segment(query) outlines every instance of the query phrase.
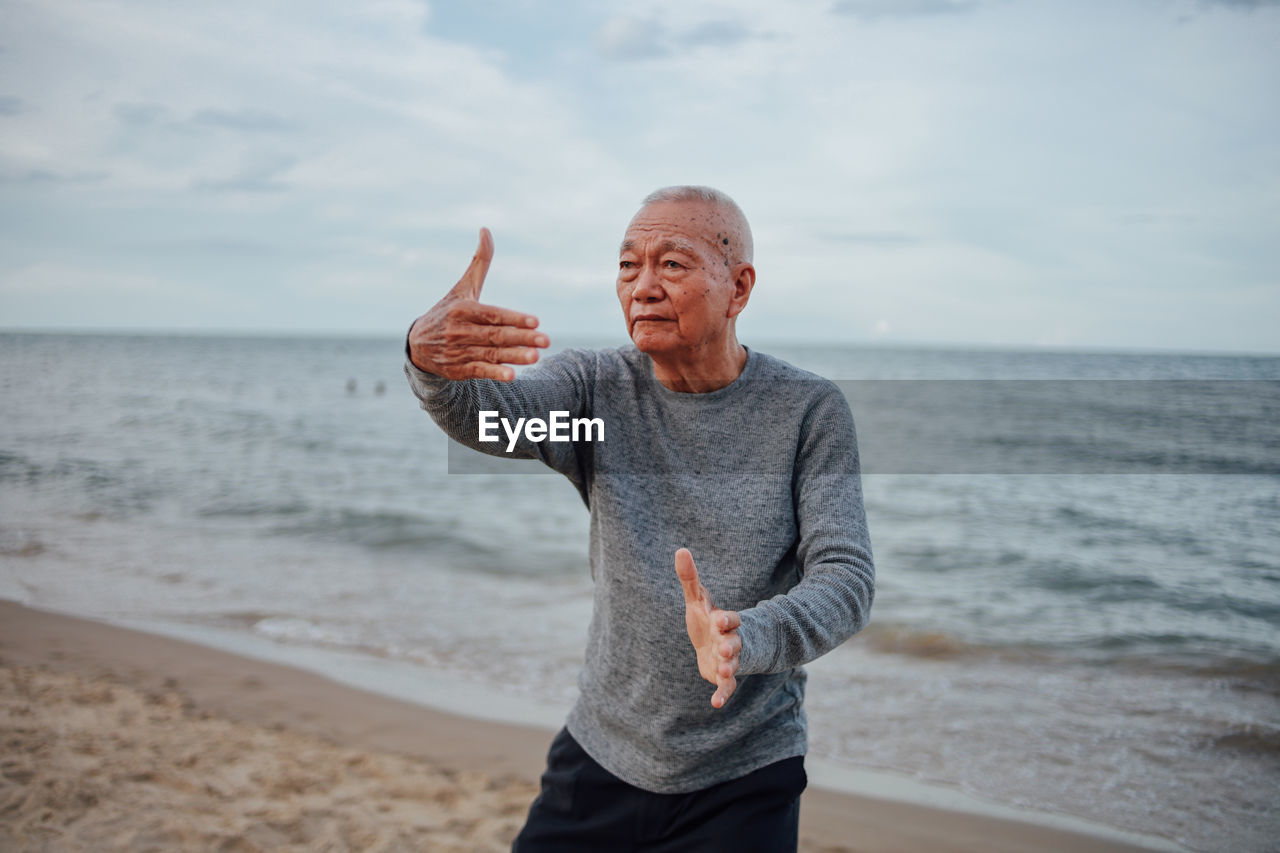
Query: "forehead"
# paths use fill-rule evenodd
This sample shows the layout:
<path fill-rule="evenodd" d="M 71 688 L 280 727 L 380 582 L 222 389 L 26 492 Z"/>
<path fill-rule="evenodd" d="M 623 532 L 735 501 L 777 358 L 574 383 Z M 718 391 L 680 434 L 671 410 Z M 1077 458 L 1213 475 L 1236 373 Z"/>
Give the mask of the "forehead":
<path fill-rule="evenodd" d="M 647 205 L 639 210 L 629 224 L 624 237 L 624 244 L 646 242 L 657 239 L 696 243 L 701 242 L 715 244 L 719 235 L 727 233 L 726 224 L 713 205 L 700 201 L 684 201 L 680 202 L 658 202 Z"/>

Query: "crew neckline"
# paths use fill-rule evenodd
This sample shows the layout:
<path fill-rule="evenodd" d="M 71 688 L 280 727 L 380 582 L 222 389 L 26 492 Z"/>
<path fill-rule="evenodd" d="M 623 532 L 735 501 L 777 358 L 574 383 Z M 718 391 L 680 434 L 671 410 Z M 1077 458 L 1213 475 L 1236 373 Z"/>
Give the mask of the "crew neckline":
<path fill-rule="evenodd" d="M 731 382 L 723 387 L 709 392 L 691 392 L 677 391 L 669 388 L 656 378 L 652 357 L 645 353 L 641 353 L 645 360 L 649 380 L 655 385 L 660 395 L 667 399 L 676 400 L 715 400 L 727 397 L 743 386 L 744 382 L 755 369 L 758 362 L 757 352 L 743 344 L 747 354 L 747 360 L 738 376 Z"/>

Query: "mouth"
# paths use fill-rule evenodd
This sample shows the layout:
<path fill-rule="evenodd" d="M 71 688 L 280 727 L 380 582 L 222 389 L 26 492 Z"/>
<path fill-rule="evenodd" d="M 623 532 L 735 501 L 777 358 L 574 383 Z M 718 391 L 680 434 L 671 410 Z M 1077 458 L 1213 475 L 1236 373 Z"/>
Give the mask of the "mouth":
<path fill-rule="evenodd" d="M 644 321 L 659 322 L 672 322 L 671 318 L 669 318 L 654 314 L 643 314 L 633 318 L 631 322 L 636 323 Z"/>

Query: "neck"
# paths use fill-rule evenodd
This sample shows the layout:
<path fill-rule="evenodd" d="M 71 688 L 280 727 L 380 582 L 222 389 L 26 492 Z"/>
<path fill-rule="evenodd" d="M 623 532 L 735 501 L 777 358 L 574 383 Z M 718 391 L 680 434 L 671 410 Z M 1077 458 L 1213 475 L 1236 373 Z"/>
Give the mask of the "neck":
<path fill-rule="evenodd" d="M 651 354 L 655 378 L 670 390 L 685 393 L 708 393 L 727 386 L 737 379 L 745 367 L 748 357 L 746 349 L 737 342 L 736 336 L 731 334 L 727 339 L 693 352 Z"/>

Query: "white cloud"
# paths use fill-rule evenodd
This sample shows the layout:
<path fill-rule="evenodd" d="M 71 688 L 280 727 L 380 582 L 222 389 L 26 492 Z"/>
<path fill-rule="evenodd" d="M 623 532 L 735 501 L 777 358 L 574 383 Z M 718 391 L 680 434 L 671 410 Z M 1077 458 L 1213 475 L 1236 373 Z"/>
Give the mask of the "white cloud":
<path fill-rule="evenodd" d="M 662 22 L 654 18 L 644 19 L 623 16 L 611 19 L 604 24 L 597 33 L 596 44 L 601 55 L 607 58 L 625 60 L 649 59 L 669 55 L 668 34 Z"/>
<path fill-rule="evenodd" d="M 870 21 L 886 18 L 909 17 L 956 14 L 971 11 L 979 5 L 973 0 L 838 0 L 831 9 L 838 14 L 844 14 Z"/>
<path fill-rule="evenodd" d="M 596 32 L 595 41 L 597 52 L 606 59 L 628 61 L 668 57 L 680 52 L 696 52 L 702 50 L 725 50 L 755 40 L 769 40 L 777 37 L 774 32 L 754 30 L 743 23 L 741 14 L 717 15 L 698 19 L 695 14 L 692 19 L 687 8 L 680 15 L 670 14 L 658 7 L 647 17 L 636 17 L 633 6 L 629 11 L 606 20 Z"/>
<path fill-rule="evenodd" d="M 841 15 L 829 4 L 623 2 L 570 5 L 562 28 L 545 21 L 535 38 L 480 13 L 453 19 L 446 40 L 418 2 L 205 4 L 45 1 L 10 4 L 8 50 L 0 55 L 3 210 L 12 227 L 0 240 L 7 269 L 75 259 L 109 272 L 154 274 L 209 287 L 253 277 L 261 310 L 294 321 L 289 294 L 321 270 L 327 278 L 307 316 L 325 329 L 351 322 L 360 293 L 390 300 L 396 288 L 450 286 L 481 225 L 493 227 L 499 248 L 492 275 L 495 294 L 552 305 L 562 323 L 592 328 L 608 313 L 616 242 L 636 202 L 655 186 L 683 182 L 716 184 L 737 197 L 755 226 L 762 283 L 750 325 L 761 334 L 857 338 L 886 318 L 896 339 L 1046 339 L 1034 325 L 1081 293 L 1095 316 L 1109 315 L 1127 293 L 1142 316 L 1169 312 L 1167 328 L 1191 326 L 1162 295 L 1257 286 L 1276 265 L 1270 241 L 1280 214 L 1280 124 L 1269 104 L 1280 15 L 1219 12 L 1178 25 L 1179 7 L 1123 2 L 1089 11 L 1047 3 L 969 5 L 928 0 L 898 4 L 845 3 Z M 1083 344 L 1125 328 L 1122 317 L 1111 327 L 1075 320 L 1060 327 Z M 1228 330 L 1203 329 L 1194 339 L 1217 346 Z M 279 246 L 271 253 L 196 247 Z M 135 247 L 168 245 L 157 257 Z"/>

